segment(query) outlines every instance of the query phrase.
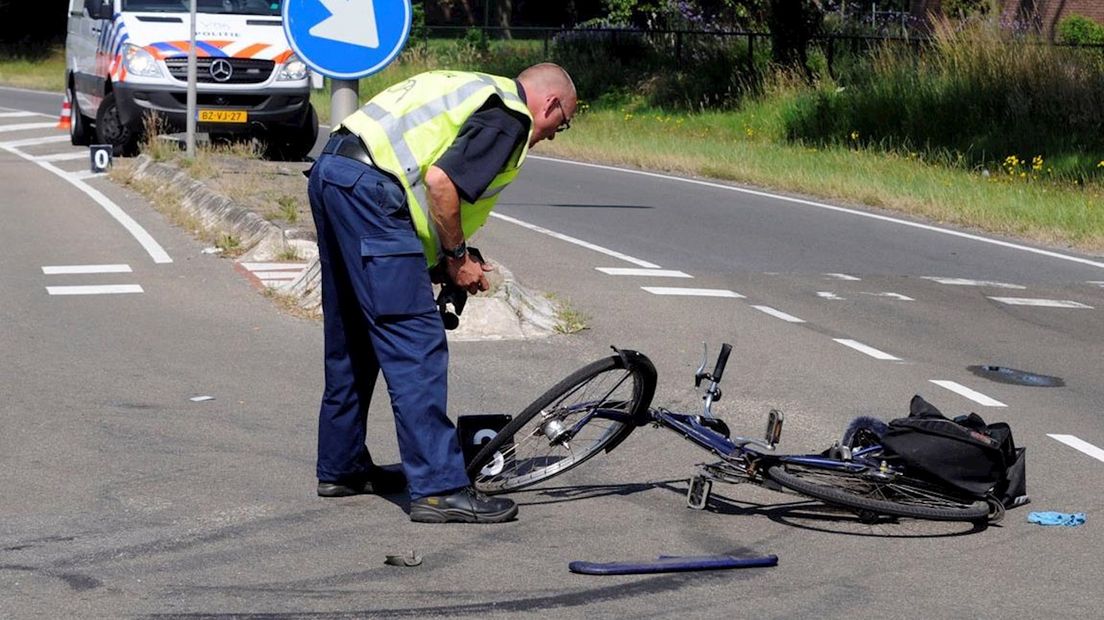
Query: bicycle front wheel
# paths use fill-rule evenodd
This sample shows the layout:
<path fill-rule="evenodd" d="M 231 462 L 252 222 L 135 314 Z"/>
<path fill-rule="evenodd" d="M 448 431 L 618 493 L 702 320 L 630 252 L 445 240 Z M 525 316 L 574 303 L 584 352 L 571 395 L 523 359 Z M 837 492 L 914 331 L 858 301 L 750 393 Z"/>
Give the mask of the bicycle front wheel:
<path fill-rule="evenodd" d="M 985 501 L 958 498 L 935 486 L 919 480 L 898 475 L 885 476 L 872 472 L 851 472 L 792 463 L 785 463 L 768 468 L 768 476 L 782 486 L 828 503 L 879 514 L 937 521 L 982 521 L 988 517 L 989 507 Z"/>
<path fill-rule="evenodd" d="M 576 467 L 604 449 L 611 449 L 633 430 L 650 405 L 656 387 L 656 371 L 650 360 L 642 354 L 632 351 L 621 351 L 621 355 L 612 356 L 592 363 L 575 372 L 549 390 L 525 409 L 481 449 L 468 467 L 468 473 L 477 489 L 488 494 L 504 493 L 533 485 Z"/>

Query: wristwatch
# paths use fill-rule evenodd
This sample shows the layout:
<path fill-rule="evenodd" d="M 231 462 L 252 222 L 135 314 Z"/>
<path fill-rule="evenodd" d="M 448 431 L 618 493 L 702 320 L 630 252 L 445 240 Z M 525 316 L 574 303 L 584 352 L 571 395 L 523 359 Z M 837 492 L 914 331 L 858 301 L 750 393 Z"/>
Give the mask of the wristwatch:
<path fill-rule="evenodd" d="M 451 249 L 443 249 L 443 253 L 448 257 L 457 260 L 463 259 L 469 252 L 465 241 L 461 241 L 459 245 Z"/>

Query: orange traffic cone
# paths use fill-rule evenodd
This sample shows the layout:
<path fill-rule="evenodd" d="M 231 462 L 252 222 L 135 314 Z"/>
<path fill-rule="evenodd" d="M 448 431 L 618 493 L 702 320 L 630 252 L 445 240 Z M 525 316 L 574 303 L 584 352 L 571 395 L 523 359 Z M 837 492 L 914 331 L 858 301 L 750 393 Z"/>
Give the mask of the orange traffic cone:
<path fill-rule="evenodd" d="M 67 91 L 57 126 L 57 129 L 70 130 L 71 126 L 71 119 L 72 109 L 70 99 Z"/>

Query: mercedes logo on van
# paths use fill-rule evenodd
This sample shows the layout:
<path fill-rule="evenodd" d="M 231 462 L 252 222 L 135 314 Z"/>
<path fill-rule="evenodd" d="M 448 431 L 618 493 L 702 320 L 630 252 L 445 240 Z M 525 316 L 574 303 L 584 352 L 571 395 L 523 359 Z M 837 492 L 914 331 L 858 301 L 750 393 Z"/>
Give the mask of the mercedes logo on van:
<path fill-rule="evenodd" d="M 229 80 L 233 73 L 233 67 L 229 61 L 224 59 L 216 59 L 210 64 L 209 71 L 213 79 L 218 82 L 225 82 Z"/>

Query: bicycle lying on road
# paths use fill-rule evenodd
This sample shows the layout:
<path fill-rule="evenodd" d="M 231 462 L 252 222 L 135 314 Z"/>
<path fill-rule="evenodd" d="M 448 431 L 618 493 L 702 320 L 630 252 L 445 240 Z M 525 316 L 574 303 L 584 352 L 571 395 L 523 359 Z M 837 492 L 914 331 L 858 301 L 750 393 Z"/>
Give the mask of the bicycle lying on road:
<path fill-rule="evenodd" d="M 997 498 L 968 497 L 908 474 L 890 455 L 884 454 L 876 433 L 863 427 L 849 429 L 842 441 L 823 454 L 776 454 L 784 417 L 780 411 L 770 410 L 765 439 L 732 436 L 726 423 L 712 413 L 712 405 L 722 397 L 719 386 L 732 346 L 724 343 L 712 373 L 706 372 L 706 356 L 694 375 L 696 388 L 706 382 L 703 413 L 695 415 L 651 407 L 658 375 L 652 362 L 640 352 L 614 349 L 616 354 L 589 364 L 559 382 L 510 421 L 473 458 L 467 470 L 478 490 L 488 494 L 506 493 L 535 485 L 580 465 L 603 450 L 609 453 L 637 427 L 649 424 L 669 429 L 720 458 L 719 462 L 701 465 L 689 482 L 687 505 L 697 510 L 706 508 L 714 481 L 755 483 L 777 489 L 774 484 L 829 504 L 853 509 L 863 521 L 876 521 L 880 515 L 942 521 L 998 522 L 1005 510 Z"/>

